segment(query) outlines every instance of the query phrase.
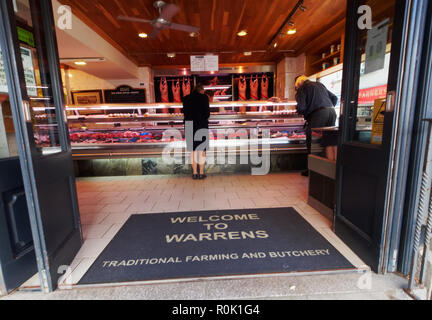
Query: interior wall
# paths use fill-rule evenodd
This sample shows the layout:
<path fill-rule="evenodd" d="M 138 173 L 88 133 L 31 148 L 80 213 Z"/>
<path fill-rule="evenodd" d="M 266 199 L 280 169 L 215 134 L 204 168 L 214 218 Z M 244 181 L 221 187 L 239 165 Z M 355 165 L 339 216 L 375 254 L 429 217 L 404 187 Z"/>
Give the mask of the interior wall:
<path fill-rule="evenodd" d="M 145 89 L 146 91 L 147 102 L 150 103 L 154 102 L 154 95 L 152 71 L 151 69 L 147 67 L 139 68 L 138 75 L 140 77 L 132 79 L 102 79 L 80 70 L 74 69 L 69 69 L 68 73 L 70 74 L 68 81 L 69 91 L 91 90 L 110 90 L 122 85 L 127 85 L 134 88 Z M 66 83 L 65 74 L 64 70 L 62 68 L 63 83 Z M 68 92 L 69 96 L 70 92 Z"/>
<path fill-rule="evenodd" d="M 276 93 L 279 98 L 291 100 L 295 100 L 295 78 L 300 75 L 304 74 L 306 70 L 306 58 L 305 53 L 296 57 L 287 57 L 278 63 L 277 68 L 277 86 Z"/>

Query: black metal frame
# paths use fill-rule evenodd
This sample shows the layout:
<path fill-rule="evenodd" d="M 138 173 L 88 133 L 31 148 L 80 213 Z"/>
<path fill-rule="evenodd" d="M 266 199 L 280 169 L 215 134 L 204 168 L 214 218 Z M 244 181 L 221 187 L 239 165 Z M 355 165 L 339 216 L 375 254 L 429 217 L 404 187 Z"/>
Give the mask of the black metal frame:
<path fill-rule="evenodd" d="M 52 6 L 51 0 L 30 0 L 32 19 L 43 20 L 43 24 L 37 26 L 43 34 L 45 48 L 44 57 L 38 57 L 49 63 L 46 65 L 56 110 L 61 152 L 56 154 L 44 156 L 37 150 L 34 142 L 32 125 L 26 117 L 24 104 L 27 100 L 24 75 L 21 58 L 14 11 L 12 0 L 0 1 L 0 39 L 2 46 L 10 98 L 17 140 L 20 161 L 28 206 L 38 268 L 42 289 L 46 292 L 53 291 L 61 274 L 57 274 L 58 263 L 64 264 L 71 261 L 79 249 L 82 239 L 78 205 L 76 201 L 76 191 L 73 178 L 68 175 L 67 187 L 72 198 L 73 223 L 74 229 L 67 237 L 61 246 L 68 246 L 68 250 L 58 250 L 48 249 L 47 240 L 48 233 L 44 229 L 44 216 L 41 211 L 41 201 L 46 200 L 47 194 L 39 193 L 38 187 L 44 188 L 48 181 L 45 181 L 47 177 L 41 176 L 41 172 L 47 173 L 52 168 L 52 176 L 57 177 L 60 172 L 73 173 L 72 155 L 67 124 L 65 119 L 64 100 L 58 55 Z M 59 168 L 59 164 L 68 166 Z"/>
<path fill-rule="evenodd" d="M 39 253 L 44 251 L 40 230 L 37 227 L 40 222 L 36 220 L 37 214 L 37 199 L 34 175 L 33 174 L 32 149 L 27 135 L 23 134 L 27 129 L 26 118 L 22 107 L 24 102 L 22 94 L 26 92 L 25 87 L 25 79 L 21 77 L 24 73 L 21 60 L 21 56 L 16 54 L 20 52 L 17 30 L 14 16 L 10 13 L 14 12 L 13 4 L 11 0 L 0 1 L 0 40 L 4 62 L 6 76 L 9 88 L 9 96 L 15 129 L 19 156 L 31 224 L 39 274 L 42 280 L 42 272 L 47 268 Z M 18 61 L 13 58 L 16 56 Z"/>
<path fill-rule="evenodd" d="M 428 127 L 427 123 L 421 120 L 427 118 L 432 118 L 432 21 L 426 18 L 432 16 L 432 1 L 429 1 L 428 7 L 423 9 L 422 13 L 424 17 L 423 19 L 427 24 L 424 28 L 423 51 L 422 49 L 421 58 L 418 54 L 419 61 L 421 59 L 419 66 L 419 81 L 417 91 L 416 111 L 414 117 L 414 125 L 412 129 L 412 143 L 410 150 L 409 162 L 407 166 L 408 174 L 406 197 L 403 209 L 406 214 L 402 216 L 403 221 L 401 233 L 400 252 L 397 271 L 405 275 L 409 274 L 410 270 L 414 237 L 415 224 L 417 213 L 421 184 L 421 177 L 423 169 L 423 160 L 426 152 Z"/>
<path fill-rule="evenodd" d="M 422 37 L 422 28 L 425 18 L 424 7 L 427 2 L 426 0 L 412 0 L 406 1 L 396 0 L 395 21 L 403 22 L 394 25 L 393 39 L 402 39 L 402 41 L 392 41 L 392 52 L 398 54 L 398 57 L 392 56 L 390 69 L 398 75 L 389 79 L 388 86 L 390 91 L 394 90 L 393 99 L 396 106 L 394 110 L 388 110 L 385 121 L 383 137 L 383 144 L 391 147 L 384 150 L 379 151 L 379 147 L 363 145 L 371 151 L 375 150 L 382 153 L 382 157 L 389 160 L 383 169 L 388 177 L 386 191 L 382 195 L 386 201 L 383 208 L 385 214 L 382 229 L 380 250 L 383 249 L 378 271 L 382 272 L 395 271 L 396 267 L 403 213 L 403 203 L 408 176 L 408 165 L 410 146 L 412 136 L 411 131 L 414 125 L 414 116 L 415 108 L 408 108 L 414 105 L 416 96 L 414 92 L 418 83 L 418 67 L 415 59 L 421 51 Z M 355 127 L 355 109 L 351 106 L 356 103 L 358 88 L 358 78 L 360 65 L 359 56 L 356 51 L 358 46 L 357 11 L 358 6 L 365 3 L 361 0 L 349 0 L 347 4 L 347 17 L 346 34 L 356 35 L 347 38 L 345 45 L 344 78 L 352 81 L 345 81 L 342 96 L 342 110 L 340 146 L 345 145 L 346 147 L 359 145 L 355 142 L 351 142 L 352 136 L 351 128 Z M 343 193 L 341 189 L 343 172 L 341 162 L 343 150 L 339 147 L 338 174 L 338 187 L 335 223 L 341 207 Z"/>

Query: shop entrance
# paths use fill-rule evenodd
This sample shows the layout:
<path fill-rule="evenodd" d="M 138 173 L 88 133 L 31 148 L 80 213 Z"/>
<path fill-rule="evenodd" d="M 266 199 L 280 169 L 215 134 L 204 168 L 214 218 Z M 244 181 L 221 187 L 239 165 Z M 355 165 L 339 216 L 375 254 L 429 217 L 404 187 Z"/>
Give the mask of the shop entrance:
<path fill-rule="evenodd" d="M 51 1 L 22 0 L 18 1 L 7 0 L 1 3 L 1 43 L 10 95 L 10 102 L 14 120 L 22 178 L 29 212 L 32 238 L 26 252 L 35 257 L 43 288 L 48 291 L 53 290 L 65 267 L 69 266 L 81 247 L 82 239 L 69 133 L 65 118 L 64 101 L 53 22 Z M 389 188 L 392 172 L 394 137 L 397 128 L 394 124 L 399 105 L 395 99 L 399 92 L 400 62 L 404 51 L 402 31 L 406 26 L 409 4 L 397 0 L 365 2 L 372 10 L 372 31 L 360 30 L 357 23 L 359 16 L 357 9 L 363 1 L 348 1 L 340 133 L 341 138 L 339 147 L 335 231 L 361 258 L 377 272 L 386 272 L 384 244 L 388 238 L 389 217 L 391 213 L 388 204 L 390 195 Z M 368 100 L 362 114 L 361 82 L 367 80 L 381 63 L 390 65 L 385 95 L 375 97 L 372 104 Z M 120 189 L 127 186 L 128 182 L 109 185 L 104 191 L 111 192 L 111 209 L 120 211 L 127 208 L 116 202 L 115 195 L 126 191 Z M 381 51 L 372 61 L 367 58 L 373 31 L 381 37 Z M 10 254 L 10 263 L 20 264 L 32 267 L 29 261 Z M 260 178 L 250 177 L 243 181 L 257 187 L 266 181 Z M 117 120 L 125 114 L 106 115 L 105 122 Z M 32 70 L 26 62 L 29 57 L 36 61 L 37 68 Z M 18 31 L 22 20 L 26 26 L 34 26 L 31 30 Z M 20 279 L 14 284 L 7 284 L 7 292 L 19 283 Z M 135 213 L 145 212 L 141 203 Z M 119 226 L 123 217 L 113 216 Z M 146 181 L 134 182 L 130 182 L 144 187 Z M 44 117 L 34 117 L 33 112 L 40 112 Z M 303 185 L 303 180 L 296 176 L 295 181 Z M 138 262 L 131 257 L 125 264 Z M 113 267 L 124 262 L 113 260 Z M 369 127 L 361 121 L 369 118 Z M 228 187 L 220 183 L 224 193 Z M 22 14 L 22 8 L 27 8 L 26 14 Z M 279 185 L 286 183 L 277 178 Z M 310 256 L 319 252 L 311 250 Z M 81 188 L 87 188 L 84 180 Z M 224 115 L 225 120 L 233 115 Z M 122 151 L 129 146 L 120 146 Z M 187 187 L 190 183 L 181 180 Z M 262 207 L 266 207 L 266 202 L 262 201 Z M 27 45 L 21 44 L 27 38 Z M 45 134 L 37 134 L 41 129 Z"/>

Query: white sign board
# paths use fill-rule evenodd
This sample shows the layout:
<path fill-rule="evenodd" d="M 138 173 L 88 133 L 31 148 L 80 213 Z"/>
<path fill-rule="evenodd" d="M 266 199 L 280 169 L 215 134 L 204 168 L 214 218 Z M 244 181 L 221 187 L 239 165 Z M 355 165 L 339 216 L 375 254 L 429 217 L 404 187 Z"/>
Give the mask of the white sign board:
<path fill-rule="evenodd" d="M 219 69 L 219 57 L 216 55 L 205 55 L 203 56 L 191 56 L 191 71 L 193 72 L 214 71 L 218 71 Z"/>
<path fill-rule="evenodd" d="M 21 54 L 23 65 L 24 73 L 28 96 L 38 96 L 36 85 L 37 87 L 35 74 L 33 65 L 32 50 L 22 47 L 21 48 Z M 8 93 L 8 88 L 7 84 L 4 64 L 1 49 L 0 52 L 0 93 Z"/>
<path fill-rule="evenodd" d="M 387 41 L 389 25 L 389 18 L 380 23 L 372 29 L 368 31 L 366 49 L 365 74 L 367 74 L 379 70 L 383 69 L 385 64 L 385 58 Z"/>
<path fill-rule="evenodd" d="M 219 56 L 215 55 L 206 55 L 205 58 L 205 65 L 206 71 L 219 71 Z"/>
<path fill-rule="evenodd" d="M 7 83 L 6 79 L 5 68 L 3 60 L 1 48 L 0 50 L 0 93 L 7 93 L 8 91 Z"/>
<path fill-rule="evenodd" d="M 25 80 L 27 88 L 27 92 L 28 96 L 36 96 L 38 95 L 36 85 L 37 87 L 33 64 L 32 51 L 29 49 L 21 47 L 21 54 L 23 65 Z"/>

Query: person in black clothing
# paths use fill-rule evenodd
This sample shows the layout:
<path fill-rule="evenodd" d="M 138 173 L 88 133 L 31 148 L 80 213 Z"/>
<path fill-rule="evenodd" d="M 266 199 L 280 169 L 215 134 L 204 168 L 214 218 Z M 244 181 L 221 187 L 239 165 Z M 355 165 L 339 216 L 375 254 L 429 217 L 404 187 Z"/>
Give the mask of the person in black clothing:
<path fill-rule="evenodd" d="M 191 160 L 193 172 L 193 179 L 204 179 L 207 177 L 204 173 L 206 158 L 206 152 L 209 148 L 209 127 L 210 105 L 208 96 L 204 94 L 204 88 L 202 84 L 198 84 L 192 93 L 184 98 L 183 103 L 183 108 L 187 149 L 188 152 L 191 152 Z M 198 170 L 198 165 L 199 167 L 199 173 Z"/>
<path fill-rule="evenodd" d="M 306 141 L 308 152 L 311 155 L 312 139 L 312 129 L 315 128 L 331 127 L 335 125 L 337 117 L 336 112 L 334 108 L 337 104 L 338 100 L 337 96 L 330 92 L 322 83 L 309 81 L 306 76 L 301 76 L 296 79 L 295 87 L 296 89 L 297 112 L 305 118 L 306 122 Z M 304 176 L 308 175 L 308 171 L 302 173 Z"/>

